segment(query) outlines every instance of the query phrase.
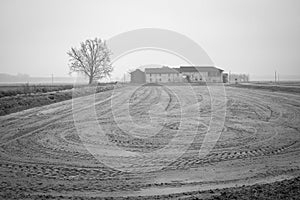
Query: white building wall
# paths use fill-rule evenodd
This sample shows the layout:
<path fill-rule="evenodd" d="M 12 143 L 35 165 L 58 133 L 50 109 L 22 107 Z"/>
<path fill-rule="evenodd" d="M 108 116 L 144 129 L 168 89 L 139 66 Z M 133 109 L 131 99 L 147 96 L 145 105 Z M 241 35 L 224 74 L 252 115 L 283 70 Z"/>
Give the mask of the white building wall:
<path fill-rule="evenodd" d="M 156 74 L 152 73 L 150 74 L 146 73 L 146 82 L 149 83 L 158 83 L 177 82 L 183 82 L 184 80 L 183 76 L 189 76 L 191 81 L 194 82 L 222 82 L 222 73 L 219 74 L 221 75 L 213 76 L 208 76 L 208 72 L 186 72 L 181 74 L 177 73 L 163 74 Z"/>
<path fill-rule="evenodd" d="M 151 74 L 146 73 L 146 82 L 149 83 L 156 83 L 163 82 L 161 83 L 172 82 L 181 82 L 181 76 L 178 72 L 178 74 L 173 73 L 167 74 L 163 73 L 165 74 L 155 74 L 151 73 Z"/>
<path fill-rule="evenodd" d="M 191 81 L 194 82 L 196 82 L 207 81 L 208 77 L 208 72 L 200 72 L 202 73 L 196 72 L 185 72 L 181 74 L 184 76 L 189 76 Z"/>

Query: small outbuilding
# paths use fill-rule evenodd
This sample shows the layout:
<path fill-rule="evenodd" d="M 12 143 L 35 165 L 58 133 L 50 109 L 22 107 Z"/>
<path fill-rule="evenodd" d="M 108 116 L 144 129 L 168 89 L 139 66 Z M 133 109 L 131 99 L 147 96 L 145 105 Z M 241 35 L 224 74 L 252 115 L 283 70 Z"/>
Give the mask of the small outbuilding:
<path fill-rule="evenodd" d="M 145 72 L 141 71 L 140 69 L 136 69 L 135 71 L 130 72 L 131 77 L 131 81 L 129 82 L 134 83 L 145 83 L 146 81 L 146 79 Z"/>

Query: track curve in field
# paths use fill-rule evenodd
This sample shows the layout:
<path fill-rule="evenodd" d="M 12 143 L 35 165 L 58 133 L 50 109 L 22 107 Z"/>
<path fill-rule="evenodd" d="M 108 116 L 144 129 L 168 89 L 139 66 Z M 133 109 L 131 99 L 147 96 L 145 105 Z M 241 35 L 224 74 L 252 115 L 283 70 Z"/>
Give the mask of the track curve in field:
<path fill-rule="evenodd" d="M 226 88 L 226 116 L 223 130 L 221 136 L 211 152 L 207 156 L 200 158 L 198 154 L 206 133 L 209 128 L 212 110 L 211 101 L 207 88 L 203 86 L 193 86 L 192 91 L 183 86 L 170 86 L 166 87 L 146 86 L 139 88 L 133 88 L 129 86 L 91 96 L 81 97 L 76 102 L 67 101 L 28 110 L 0 117 L 1 124 L 0 131 L 0 170 L 1 178 L 0 191 L 15 191 L 15 198 L 22 194 L 26 194 L 34 197 L 51 195 L 66 199 L 73 195 L 88 198 L 95 196 L 132 196 L 168 193 L 172 193 L 180 188 L 183 192 L 197 190 L 255 183 L 259 181 L 274 177 L 299 175 L 300 163 L 299 159 L 300 151 L 300 95 L 270 92 L 266 91 L 232 88 Z M 172 141 L 177 139 L 177 143 L 171 148 L 186 146 L 185 151 L 175 159 L 173 153 L 157 154 L 146 160 L 141 158 L 139 166 L 149 167 L 153 160 L 160 165 L 159 170 L 145 173 L 128 173 L 109 167 L 90 153 L 85 146 L 103 144 L 92 131 L 82 137 L 78 134 L 74 121 L 74 115 L 82 116 L 77 121 L 83 125 L 88 124 L 91 108 L 95 110 L 96 119 L 102 129 L 106 133 L 108 141 L 124 151 L 140 154 L 147 154 L 156 152 L 162 149 Z"/>

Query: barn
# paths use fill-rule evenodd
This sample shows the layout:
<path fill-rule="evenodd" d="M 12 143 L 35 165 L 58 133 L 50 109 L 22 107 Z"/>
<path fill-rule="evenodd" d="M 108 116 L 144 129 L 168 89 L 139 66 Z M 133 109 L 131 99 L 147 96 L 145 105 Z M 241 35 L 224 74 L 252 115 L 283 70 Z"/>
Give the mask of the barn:
<path fill-rule="evenodd" d="M 223 70 L 215 67 L 213 66 L 181 66 L 180 68 L 180 72 L 182 76 L 186 81 L 191 82 L 223 82 L 223 80 L 222 76 Z"/>

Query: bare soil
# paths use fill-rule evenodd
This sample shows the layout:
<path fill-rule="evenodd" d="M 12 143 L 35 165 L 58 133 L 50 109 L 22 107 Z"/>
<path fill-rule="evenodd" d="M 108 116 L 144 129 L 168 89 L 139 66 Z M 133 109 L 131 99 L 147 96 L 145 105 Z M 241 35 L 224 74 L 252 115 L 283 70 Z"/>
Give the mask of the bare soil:
<path fill-rule="evenodd" d="M 255 89 L 266 90 L 274 92 L 286 92 L 296 94 L 300 94 L 300 87 L 299 82 L 280 82 L 276 83 L 272 82 L 267 82 L 263 83 L 245 83 L 231 84 L 228 86 L 242 88 Z"/>
<path fill-rule="evenodd" d="M 145 173 L 132 173 L 120 171 L 105 165 L 88 151 L 85 145 L 95 145 L 99 144 L 91 130 L 84 140 L 79 136 L 73 120 L 74 113 L 82 116 L 79 123 L 87 124 L 91 117 L 89 102 L 94 96 L 77 97 L 76 109 L 72 108 L 72 99 L 7 115 L 0 117 L 1 124 L 0 131 L 0 196 L 5 199 L 102 199 L 152 199 L 156 198 L 167 199 L 251 199 L 285 198 L 296 199 L 299 192 L 299 181 L 300 171 L 300 133 L 300 96 L 296 93 L 286 93 L 230 87 L 226 88 L 226 112 L 225 125 L 220 138 L 211 152 L 203 158 L 199 158 L 198 153 L 209 124 L 212 111 L 210 94 L 205 86 L 194 86 L 192 94 L 184 86 L 168 86 L 168 88 L 153 86 L 143 87 L 137 90 L 131 86 L 95 94 L 95 109 L 98 123 L 105 130 L 110 141 L 120 148 L 133 152 L 153 152 L 163 147 L 170 139 L 181 139 L 181 123 L 187 123 L 183 133 L 189 135 L 196 129 L 197 135 L 186 152 L 173 162 L 169 163 L 159 170 Z M 153 130 L 162 126 L 163 134 L 154 135 Z M 163 165 L 168 157 L 160 156 L 156 159 Z M 140 125 L 132 130 L 131 122 Z M 140 161 L 143 167 L 149 167 L 148 163 Z M 178 115 L 186 110 L 178 122 Z M 129 108 L 130 119 L 126 112 Z M 169 154 L 169 159 L 176 155 Z M 193 117 L 200 114 L 201 118 Z M 167 115 L 169 121 L 165 121 Z"/>
<path fill-rule="evenodd" d="M 71 89 L 64 89 L 70 87 L 68 84 L 67 86 L 56 87 L 49 89 L 51 90 L 46 89 L 41 92 L 31 92 L 27 94 L 22 93 L 24 92 L 19 88 L 23 86 L 18 86 L 17 89 L 13 88 L 12 90 L 8 89 L 5 93 L 13 93 L 13 95 L 0 95 L 0 116 L 32 108 L 51 104 L 71 99 L 75 96 Z M 98 86 L 96 90 L 97 93 L 113 89 L 115 87 L 112 85 L 107 85 L 105 86 Z M 4 90 L 2 89 L 6 86 L 0 86 L 0 90 Z M 15 93 L 15 89 L 16 90 L 21 93 Z M 81 96 L 88 95 L 83 93 Z M 79 96 L 81 95 L 76 95 Z"/>

